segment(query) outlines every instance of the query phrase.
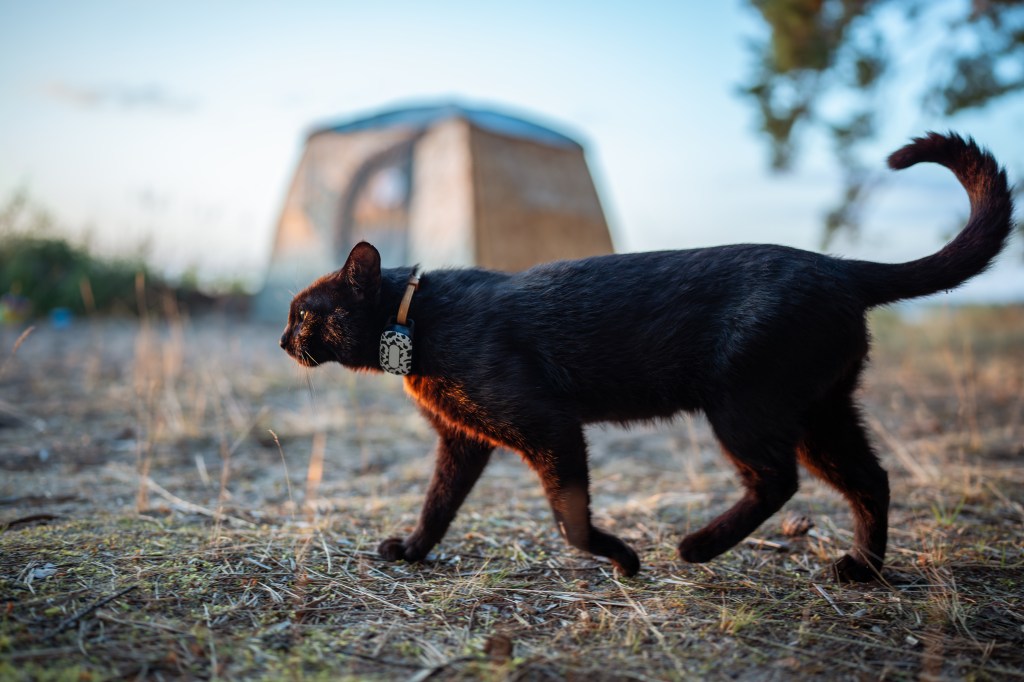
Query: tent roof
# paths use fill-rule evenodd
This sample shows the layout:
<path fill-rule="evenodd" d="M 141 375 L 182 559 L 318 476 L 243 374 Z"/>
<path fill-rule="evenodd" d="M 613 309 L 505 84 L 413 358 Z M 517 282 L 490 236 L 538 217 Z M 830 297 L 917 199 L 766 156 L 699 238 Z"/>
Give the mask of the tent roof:
<path fill-rule="evenodd" d="M 566 135 L 535 123 L 514 116 L 489 109 L 473 108 L 454 103 L 446 103 L 438 105 L 417 106 L 387 110 L 336 124 L 321 126 L 312 130 L 309 137 L 324 133 L 344 133 L 400 127 L 418 130 L 424 130 L 442 121 L 454 118 L 461 118 L 482 129 L 508 136 L 522 138 L 553 146 L 579 148 L 581 144 Z"/>

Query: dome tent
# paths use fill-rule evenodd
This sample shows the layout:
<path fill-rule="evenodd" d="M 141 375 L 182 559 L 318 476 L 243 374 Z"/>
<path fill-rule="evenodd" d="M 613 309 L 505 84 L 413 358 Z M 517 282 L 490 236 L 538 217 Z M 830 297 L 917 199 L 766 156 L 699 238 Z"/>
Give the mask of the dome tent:
<path fill-rule="evenodd" d="M 448 104 L 389 110 L 343 123 L 314 129 L 308 136 L 278 222 L 266 283 L 254 306 L 260 318 L 283 319 L 291 293 L 343 263 L 352 245 L 363 239 L 378 247 L 385 267 L 421 263 L 426 269 L 449 266 L 475 266 L 508 271 L 520 270 L 545 261 L 612 253 L 608 226 L 580 144 L 568 136 L 532 122 L 497 111 Z"/>

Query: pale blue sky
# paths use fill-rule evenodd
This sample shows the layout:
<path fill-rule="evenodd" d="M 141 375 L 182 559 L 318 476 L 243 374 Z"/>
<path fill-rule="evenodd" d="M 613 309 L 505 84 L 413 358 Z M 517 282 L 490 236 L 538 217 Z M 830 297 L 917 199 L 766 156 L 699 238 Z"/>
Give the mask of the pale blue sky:
<path fill-rule="evenodd" d="M 824 142 L 811 138 L 798 171 L 776 177 L 767 172 L 765 144 L 753 134 L 753 112 L 734 94 L 750 63 L 744 40 L 763 29 L 745 2 L 520 2 L 508 7 L 476 2 L 73 2 L 0 0 L 0 200 L 22 186 L 71 230 L 90 230 L 101 247 L 121 250 L 148 238 L 154 261 L 173 272 L 194 264 L 207 274 L 239 276 L 258 282 L 269 251 L 275 220 L 306 131 L 313 123 L 346 118 L 396 103 L 454 98 L 469 104 L 495 105 L 530 114 L 584 140 L 619 250 L 682 248 L 737 241 L 778 242 L 811 249 L 819 243 L 821 215 L 839 191 Z M 916 169 L 884 178 L 859 245 L 837 243 L 831 250 L 881 260 L 912 258 L 936 249 L 967 202 L 943 171 Z M 909 88 L 906 100 L 885 103 L 892 109 L 876 149 L 880 169 L 886 152 L 928 127 L 953 128 L 974 134 L 1016 172 L 1024 168 L 1024 105 L 1019 101 L 996 117 L 965 117 L 946 122 L 919 114 Z M 968 298 L 1024 298 L 1019 248 L 1004 265 L 959 295 Z"/>

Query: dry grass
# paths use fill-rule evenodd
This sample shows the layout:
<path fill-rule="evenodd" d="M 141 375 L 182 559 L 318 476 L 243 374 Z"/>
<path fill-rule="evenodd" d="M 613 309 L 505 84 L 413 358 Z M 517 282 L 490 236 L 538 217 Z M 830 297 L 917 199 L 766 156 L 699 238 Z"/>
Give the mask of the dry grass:
<path fill-rule="evenodd" d="M 791 538 L 781 532 L 782 515 L 768 522 L 753 540 L 706 566 L 684 565 L 674 558 L 675 543 L 734 500 L 737 488 L 702 419 L 590 432 L 596 518 L 639 549 L 646 568 L 637 578 L 618 581 L 606 564 L 567 549 L 556 534 L 538 484 L 513 454 L 497 457 L 430 563 L 418 566 L 382 562 L 373 551 L 380 538 L 411 529 L 429 475 L 431 434 L 391 378 L 349 375 L 339 368 L 299 371 L 276 347 L 277 328 L 212 320 L 164 325 L 97 322 L 65 331 L 37 328 L 11 355 L 21 330 L 0 332 L 0 675 L 0 679 L 528 679 L 834 678 L 1010 679 L 1024 675 L 1024 311 L 1007 310 L 942 312 L 912 325 L 886 315 L 876 320 L 877 358 L 863 388 L 872 431 L 893 477 L 894 502 L 887 586 L 840 587 L 825 581 L 821 570 L 850 543 L 849 514 L 839 498 L 810 479 L 786 509 L 815 521 L 808 534 Z"/>

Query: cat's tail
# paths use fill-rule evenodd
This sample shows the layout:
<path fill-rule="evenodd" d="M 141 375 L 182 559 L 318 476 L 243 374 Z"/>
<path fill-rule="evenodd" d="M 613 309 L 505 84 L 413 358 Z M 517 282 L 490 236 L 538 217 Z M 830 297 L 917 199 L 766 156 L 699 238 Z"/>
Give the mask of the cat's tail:
<path fill-rule="evenodd" d="M 888 160 L 889 167 L 897 170 L 907 168 L 920 162 L 934 162 L 949 168 L 964 187 L 970 199 L 971 212 L 967 223 L 957 236 L 936 254 L 905 263 L 889 264 L 860 261 L 847 261 L 854 277 L 860 286 L 865 304 L 871 307 L 952 289 L 987 269 L 1004 246 L 1011 231 L 1013 206 L 1006 175 L 992 155 L 972 141 L 951 133 L 944 135 L 932 132 L 911 142 L 891 155 Z"/>

